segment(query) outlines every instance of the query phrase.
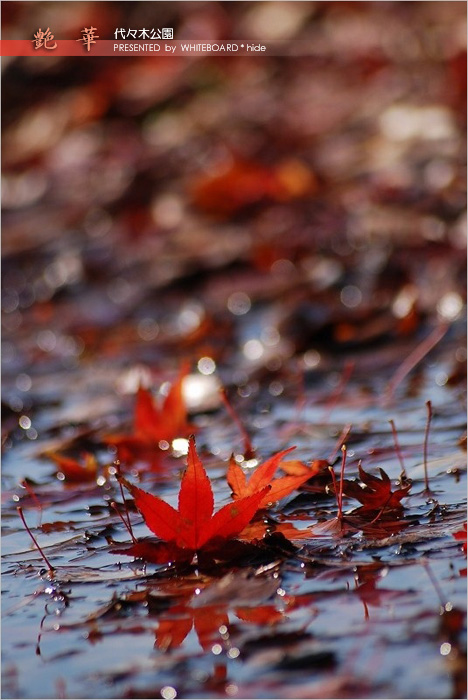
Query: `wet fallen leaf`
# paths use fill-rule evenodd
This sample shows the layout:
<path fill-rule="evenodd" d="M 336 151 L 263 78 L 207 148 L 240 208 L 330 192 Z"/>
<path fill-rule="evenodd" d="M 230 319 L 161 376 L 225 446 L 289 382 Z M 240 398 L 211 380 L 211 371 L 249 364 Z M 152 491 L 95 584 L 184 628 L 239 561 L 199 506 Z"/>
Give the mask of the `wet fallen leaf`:
<path fill-rule="evenodd" d="M 308 474 L 310 478 L 327 469 L 329 465 L 328 460 L 313 460 L 310 466 L 298 460 L 287 460 L 281 462 L 280 469 L 290 476 L 299 476 Z"/>
<path fill-rule="evenodd" d="M 82 457 L 83 464 L 71 458 L 56 454 L 51 454 L 50 458 L 54 461 L 58 468 L 57 474 L 58 478 L 67 482 L 79 483 L 84 482 L 95 481 L 97 474 L 98 465 L 95 456 L 90 453 L 84 453 Z"/>
<path fill-rule="evenodd" d="M 215 539 L 228 540 L 238 535 L 251 519 L 269 490 L 269 486 L 265 486 L 253 494 L 226 505 L 213 515 L 214 499 L 210 480 L 197 454 L 193 435 L 189 441 L 188 465 L 182 479 L 177 510 L 161 499 L 133 485 L 122 476 L 118 477 L 135 499 L 135 505 L 141 513 L 149 529 L 161 539 L 183 549 L 197 551 Z"/>
<path fill-rule="evenodd" d="M 368 512 L 383 510 L 388 511 L 402 509 L 401 501 L 408 493 L 412 484 L 407 484 L 396 490 L 392 491 L 390 478 L 382 468 L 379 468 L 381 479 L 365 471 L 359 463 L 359 476 L 362 483 L 345 479 L 343 481 L 343 492 L 346 496 L 354 498 L 360 502 L 363 506 L 358 510 L 361 515 Z"/>
<path fill-rule="evenodd" d="M 292 447 L 274 455 L 258 467 L 248 481 L 245 474 L 232 456 L 230 460 L 227 476 L 228 483 L 231 488 L 234 499 L 240 499 L 252 495 L 267 486 L 272 486 L 261 502 L 260 507 L 266 507 L 270 505 L 291 493 L 320 471 L 313 466 L 296 476 L 287 476 L 274 479 L 274 475 L 281 460 L 281 458 L 296 448 Z"/>

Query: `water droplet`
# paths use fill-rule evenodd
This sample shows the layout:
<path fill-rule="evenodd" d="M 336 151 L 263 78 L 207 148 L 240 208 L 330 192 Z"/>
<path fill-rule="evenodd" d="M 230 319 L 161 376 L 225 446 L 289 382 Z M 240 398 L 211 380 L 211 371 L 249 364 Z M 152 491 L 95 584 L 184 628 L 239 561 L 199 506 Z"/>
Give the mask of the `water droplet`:
<path fill-rule="evenodd" d="M 202 357 L 198 362 L 197 366 L 200 373 L 204 375 L 209 375 L 213 373 L 216 369 L 216 364 L 211 357 Z"/>
<path fill-rule="evenodd" d="M 28 416 L 22 415 L 19 419 L 19 424 L 22 429 L 27 430 L 30 428 L 32 424 L 30 419 Z"/>
<path fill-rule="evenodd" d="M 240 316 L 248 313 L 251 307 L 251 301 L 248 295 L 243 292 L 235 292 L 229 296 L 227 303 L 227 308 L 232 314 Z"/>

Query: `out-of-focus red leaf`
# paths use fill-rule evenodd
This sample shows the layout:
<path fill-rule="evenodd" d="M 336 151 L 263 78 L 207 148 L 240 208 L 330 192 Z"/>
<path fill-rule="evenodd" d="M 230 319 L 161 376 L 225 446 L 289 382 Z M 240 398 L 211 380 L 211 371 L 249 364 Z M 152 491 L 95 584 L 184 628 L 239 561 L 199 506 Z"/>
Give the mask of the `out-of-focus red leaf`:
<path fill-rule="evenodd" d="M 158 450 L 160 441 L 172 442 L 175 438 L 185 436 L 195 429 L 188 422 L 187 411 L 182 390 L 184 380 L 188 372 L 188 366 L 184 365 L 181 370 L 178 377 L 171 387 L 161 406 L 158 407 L 150 391 L 140 386 L 137 392 L 135 404 L 133 434 L 114 434 L 106 437 L 106 442 L 117 447 L 120 460 L 124 462 L 146 455 L 150 450 Z"/>
<path fill-rule="evenodd" d="M 182 550 L 173 544 L 160 541 L 141 540 L 129 545 L 123 545 L 110 551 L 114 554 L 120 554 L 144 560 L 151 563 L 158 564 L 165 564 L 169 562 L 186 563 L 190 563 L 191 557 L 191 553 L 186 550 Z"/>
<path fill-rule="evenodd" d="M 281 462 L 280 469 L 290 476 L 298 476 L 308 474 L 308 478 L 311 478 L 317 474 L 328 468 L 329 464 L 327 460 L 314 460 L 310 466 L 298 460 L 287 460 Z"/>
<path fill-rule="evenodd" d="M 269 485 L 253 494 L 226 505 L 213 515 L 214 500 L 210 481 L 197 454 L 193 435 L 189 441 L 188 465 L 183 477 L 179 494 L 179 505 L 177 510 L 161 499 L 133 485 L 121 476 L 119 478 L 133 496 L 136 506 L 141 513 L 148 527 L 156 536 L 181 548 L 196 551 L 216 539 L 230 539 L 238 535 L 251 519 L 259 507 L 261 502 L 269 490 Z"/>
<path fill-rule="evenodd" d="M 316 181 L 314 175 L 305 164 L 297 160 L 287 160 L 272 168 L 250 161 L 239 160 L 228 164 L 223 164 L 218 170 L 207 175 L 201 176 L 192 184 L 192 199 L 196 207 L 211 214 L 222 216 L 228 216 L 246 207 L 266 199 L 278 201 L 287 201 L 301 196 L 316 189 Z"/>
<path fill-rule="evenodd" d="M 155 645 L 158 649 L 165 650 L 177 648 L 182 644 L 190 631 L 194 627 L 201 646 L 205 651 L 211 647 L 216 638 L 220 637 L 219 629 L 222 625 L 229 626 L 229 619 L 224 607 L 213 605 L 197 608 L 182 604 L 172 606 L 168 612 L 169 618 L 160 620 L 157 628 Z"/>
<path fill-rule="evenodd" d="M 188 609 L 183 605 L 173 606 L 170 612 L 175 614 L 175 618 L 160 620 L 156 631 L 155 645 L 157 648 L 165 651 L 169 649 L 177 648 L 181 645 L 188 634 L 191 630 L 193 625 L 193 618 Z"/>
<path fill-rule="evenodd" d="M 295 527 L 292 523 L 266 523 L 261 520 L 257 520 L 247 525 L 239 535 L 239 539 L 247 542 L 251 542 L 262 539 L 267 535 L 274 533 L 280 533 L 286 538 L 291 541 L 304 539 L 311 536 L 311 530 L 307 528 L 300 530 Z"/>
<path fill-rule="evenodd" d="M 467 523 L 464 523 L 463 528 L 460 530 L 454 533 L 452 533 L 454 538 L 462 542 L 462 548 L 465 554 L 467 554 Z"/>
<path fill-rule="evenodd" d="M 96 478 L 98 465 L 94 455 L 85 452 L 82 457 L 83 464 L 71 458 L 56 454 L 51 454 L 50 457 L 54 461 L 58 468 L 57 472 L 63 474 L 65 482 L 70 482 L 77 483 L 94 481 Z"/>
<path fill-rule="evenodd" d="M 224 626 L 229 627 L 229 618 L 226 611 L 223 607 L 213 605 L 199 608 L 194 608 L 194 627 L 201 646 L 205 650 L 211 647 L 215 636 L 219 636 L 219 627 Z"/>
<path fill-rule="evenodd" d="M 275 605 L 265 605 L 267 606 L 251 607 L 246 607 L 236 608 L 235 613 L 240 620 L 261 625 L 271 625 L 283 620 L 285 616 L 284 613 L 276 609 Z"/>

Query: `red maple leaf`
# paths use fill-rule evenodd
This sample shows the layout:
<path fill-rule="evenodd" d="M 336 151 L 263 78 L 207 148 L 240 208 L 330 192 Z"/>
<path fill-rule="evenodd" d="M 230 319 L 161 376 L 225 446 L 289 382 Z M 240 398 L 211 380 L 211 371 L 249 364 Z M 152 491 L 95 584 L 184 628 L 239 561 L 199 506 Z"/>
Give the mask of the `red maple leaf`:
<path fill-rule="evenodd" d="M 282 458 L 296 447 L 292 447 L 274 455 L 257 468 L 248 481 L 246 475 L 236 461 L 231 457 L 227 475 L 227 481 L 232 490 L 234 499 L 240 499 L 249 496 L 270 484 L 271 488 L 261 501 L 260 507 L 266 507 L 291 493 L 319 471 L 313 467 L 307 468 L 304 464 L 300 474 L 293 476 L 287 476 L 274 479 L 275 472 Z"/>
<path fill-rule="evenodd" d="M 181 483 L 177 510 L 163 500 L 133 485 L 121 476 L 119 478 L 133 496 L 136 506 L 142 515 L 148 528 L 159 538 L 180 548 L 195 551 L 206 546 L 216 539 L 230 539 L 238 535 L 252 518 L 269 489 L 267 486 L 248 496 L 226 505 L 213 515 L 214 499 L 210 480 L 197 454 L 194 439 L 192 435 L 189 440 L 188 464 Z"/>
<path fill-rule="evenodd" d="M 274 533 L 279 533 L 292 542 L 296 540 L 302 540 L 311 535 L 311 530 L 307 528 L 300 530 L 295 527 L 291 522 L 264 522 L 263 519 L 258 519 L 253 522 L 249 523 L 242 531 L 238 537 L 245 542 L 254 542 Z"/>
<path fill-rule="evenodd" d="M 345 479 L 343 481 L 343 492 L 346 496 L 354 498 L 360 502 L 363 506 L 358 510 L 362 513 L 369 511 L 388 510 L 401 510 L 402 507 L 401 502 L 402 498 L 408 495 L 411 484 L 407 484 L 392 492 L 390 479 L 382 468 L 379 468 L 381 478 L 372 475 L 364 470 L 359 463 L 359 476 L 362 483 Z"/>
<path fill-rule="evenodd" d="M 137 392 L 134 412 L 133 433 L 127 435 L 123 434 L 110 435 L 106 437 L 106 442 L 116 446 L 122 461 L 130 461 L 136 457 L 142 457 L 152 449 L 158 449 L 160 441 L 172 442 L 175 438 L 184 436 L 195 430 L 188 422 L 187 411 L 182 392 L 183 382 L 188 372 L 188 367 L 184 365 L 177 379 L 172 385 L 167 395 L 160 406 L 157 405 L 150 391 L 140 386 Z"/>
<path fill-rule="evenodd" d="M 467 554 L 467 524 L 466 521 L 463 525 L 462 529 L 453 533 L 452 534 L 452 535 L 456 540 L 460 540 L 462 543 L 462 548 L 465 554 Z"/>
<path fill-rule="evenodd" d="M 50 454 L 50 458 L 54 461 L 58 468 L 57 471 L 58 478 L 67 482 L 79 483 L 92 481 L 96 480 L 98 464 L 93 454 L 87 453 L 83 453 L 82 457 L 84 465 L 74 459 L 57 454 Z"/>

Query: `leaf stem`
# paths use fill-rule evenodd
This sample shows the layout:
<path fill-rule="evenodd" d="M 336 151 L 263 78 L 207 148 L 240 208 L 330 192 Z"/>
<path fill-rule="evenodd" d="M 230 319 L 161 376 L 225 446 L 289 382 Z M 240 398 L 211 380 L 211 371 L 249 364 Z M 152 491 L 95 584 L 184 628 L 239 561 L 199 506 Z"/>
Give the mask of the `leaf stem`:
<path fill-rule="evenodd" d="M 111 507 L 115 510 L 128 532 L 134 544 L 137 544 L 137 541 L 134 535 L 131 527 L 120 511 L 115 500 L 110 503 Z"/>
<path fill-rule="evenodd" d="M 336 456 L 338 452 L 344 443 L 347 439 L 350 433 L 352 428 L 352 424 L 347 424 L 343 429 L 338 439 L 332 452 L 328 458 L 328 462 L 332 462 Z"/>
<path fill-rule="evenodd" d="M 342 462 L 340 474 L 339 504 L 340 516 L 341 518 L 342 516 L 343 493 L 343 489 L 344 485 L 343 482 L 346 463 L 347 449 L 346 445 L 344 443 L 341 448 L 342 454 Z"/>
<path fill-rule="evenodd" d="M 335 390 L 332 394 L 327 404 L 324 419 L 325 421 L 329 421 L 331 415 L 346 387 L 350 379 L 355 367 L 355 362 L 352 360 L 347 360 L 344 365 L 340 379 L 340 380 Z"/>
<path fill-rule="evenodd" d="M 44 553 L 26 522 L 23 512 L 22 506 L 17 506 L 17 511 L 21 519 L 26 530 L 34 544 L 37 549 L 45 562 L 50 574 L 54 575 L 53 574 L 55 570 Z"/>
<path fill-rule="evenodd" d="M 430 400 L 426 401 L 427 413 L 427 417 L 425 433 L 423 451 L 424 476 L 425 482 L 425 490 L 429 492 L 430 490 L 429 483 L 428 470 L 427 457 L 428 453 L 428 449 L 429 431 L 433 413 L 432 412 L 432 404 Z"/>
<path fill-rule="evenodd" d="M 390 403 L 398 386 L 403 380 L 414 368 L 435 346 L 444 336 L 449 328 L 449 324 L 441 324 L 436 327 L 433 332 L 418 345 L 414 349 L 403 362 L 399 367 L 390 381 L 388 385 L 382 401 L 383 405 Z"/>
<path fill-rule="evenodd" d="M 398 439 L 396 427 L 393 418 L 389 422 L 391 426 L 394 442 L 395 447 L 395 451 L 399 460 L 401 468 L 401 473 L 400 478 L 406 479 L 407 476 L 402 454 Z"/>
<path fill-rule="evenodd" d="M 252 443 L 247 431 L 238 415 L 234 409 L 227 396 L 227 392 L 223 386 L 220 391 L 221 398 L 229 414 L 236 424 L 242 436 L 244 444 L 244 457 L 247 459 L 251 458 L 254 455 L 255 451 L 252 445 Z"/>
<path fill-rule="evenodd" d="M 132 526 L 129 513 L 127 506 L 123 489 L 120 479 L 118 479 L 119 486 L 124 507 L 126 516 L 126 523 L 124 520 L 124 524 L 129 532 L 133 542 L 136 543 L 137 541 L 133 533 Z M 123 521 L 123 517 L 118 510 L 119 515 L 121 516 Z"/>

